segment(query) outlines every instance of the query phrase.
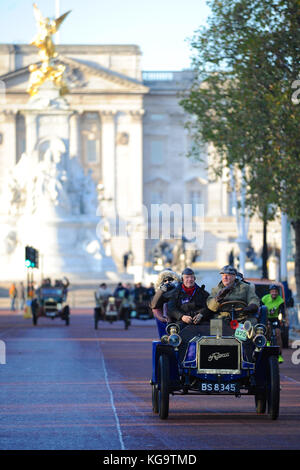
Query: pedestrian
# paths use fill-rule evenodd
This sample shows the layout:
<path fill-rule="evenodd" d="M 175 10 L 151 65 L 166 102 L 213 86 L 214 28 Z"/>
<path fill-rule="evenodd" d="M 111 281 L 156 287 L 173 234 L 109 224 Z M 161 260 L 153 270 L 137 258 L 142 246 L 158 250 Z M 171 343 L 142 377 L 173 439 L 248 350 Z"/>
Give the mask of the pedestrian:
<path fill-rule="evenodd" d="M 234 254 L 233 249 L 232 249 L 229 254 L 228 259 L 229 265 L 234 266 Z"/>
<path fill-rule="evenodd" d="M 15 283 L 12 283 L 9 289 L 9 295 L 11 302 L 11 311 L 15 311 L 16 309 L 16 301 L 18 294 L 17 290 L 16 285 Z"/>
<path fill-rule="evenodd" d="M 26 296 L 25 295 L 25 287 L 23 282 L 20 282 L 19 295 L 19 307 L 21 311 L 24 309 Z"/>
<path fill-rule="evenodd" d="M 154 296 L 155 292 L 155 287 L 153 282 L 151 282 L 149 287 L 147 288 L 148 292 L 149 298 L 152 298 Z"/>

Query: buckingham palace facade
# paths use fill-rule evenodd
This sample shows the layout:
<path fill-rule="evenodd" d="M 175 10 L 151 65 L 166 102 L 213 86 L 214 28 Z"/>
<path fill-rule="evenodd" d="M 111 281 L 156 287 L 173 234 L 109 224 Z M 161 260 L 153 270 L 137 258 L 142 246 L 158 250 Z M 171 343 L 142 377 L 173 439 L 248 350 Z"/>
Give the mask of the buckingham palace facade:
<path fill-rule="evenodd" d="M 135 45 L 59 45 L 57 60 L 64 65 L 69 91 L 65 98 L 73 111 L 70 120 L 70 141 L 68 147 L 70 158 L 77 156 L 86 172 L 90 171 L 99 191 L 100 216 L 108 223 L 102 233 L 105 249 L 122 269 L 124 254 L 130 253 L 131 265 L 144 266 L 151 261 L 153 251 L 162 237 L 172 244 L 177 235 L 172 228 L 169 237 L 160 230 L 151 232 L 153 213 L 151 207 L 163 204 L 170 208 L 191 207 L 190 216 L 196 224 L 201 223 L 202 238 L 197 250 L 197 262 L 199 266 L 215 268 L 227 264 L 230 251 L 238 252 L 236 241 L 238 234 L 232 198 L 227 175 L 217 180 L 210 176 L 207 148 L 203 148 L 201 161 L 186 157 L 192 142 L 184 125 L 187 117 L 179 103 L 180 94 L 190 87 L 194 75 L 191 70 L 168 72 L 147 72 L 141 70 L 141 49 Z M 0 98 L 0 178 L 6 169 L 14 166 L 29 147 L 26 118 L 22 110 L 30 98 L 26 90 L 30 74 L 28 66 L 39 62 L 35 47 L 27 45 L 1 44 L 0 49 L 0 83 L 2 87 Z M 255 252 L 260 252 L 262 241 L 262 223 L 254 218 L 250 223 L 248 235 Z M 111 229 L 110 220 L 117 220 L 122 229 Z M 280 244 L 279 233 L 274 231 L 273 243 Z M 203 207 L 200 214 L 196 211 L 196 207 Z"/>

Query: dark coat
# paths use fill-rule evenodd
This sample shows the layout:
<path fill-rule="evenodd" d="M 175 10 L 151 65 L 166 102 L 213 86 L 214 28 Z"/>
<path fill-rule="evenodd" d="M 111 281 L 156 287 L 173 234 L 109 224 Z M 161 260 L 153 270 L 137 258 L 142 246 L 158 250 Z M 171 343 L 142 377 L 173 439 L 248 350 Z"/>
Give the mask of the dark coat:
<path fill-rule="evenodd" d="M 163 288 L 159 288 L 155 293 L 151 301 L 150 306 L 153 309 L 158 309 L 162 310 L 163 308 L 163 304 L 169 301 L 170 299 L 176 291 L 176 286 L 173 284 L 169 286 L 167 290 L 163 290 Z"/>
<path fill-rule="evenodd" d="M 209 321 L 210 317 L 212 319 L 215 313 L 209 310 L 206 304 L 207 298 L 209 297 L 209 293 L 205 290 L 205 286 L 199 286 L 195 284 L 196 289 L 194 293 L 191 297 L 183 290 L 181 283 L 176 289 L 168 303 L 168 316 L 170 320 L 176 322 L 180 321 L 183 315 L 189 315 L 193 317 L 199 313 L 202 313 L 203 317 L 201 323 Z"/>

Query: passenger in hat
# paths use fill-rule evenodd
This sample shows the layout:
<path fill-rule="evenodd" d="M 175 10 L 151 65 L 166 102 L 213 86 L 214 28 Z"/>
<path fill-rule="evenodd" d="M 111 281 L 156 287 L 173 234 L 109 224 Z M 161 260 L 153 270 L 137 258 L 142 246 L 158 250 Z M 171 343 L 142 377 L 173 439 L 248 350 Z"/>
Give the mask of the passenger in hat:
<path fill-rule="evenodd" d="M 167 268 L 162 271 L 159 274 L 155 284 L 155 293 L 151 300 L 150 306 L 153 310 L 157 310 L 161 311 L 163 310 L 163 306 L 170 298 L 173 292 L 180 282 L 180 276 L 174 271 L 169 268 Z M 158 312 L 153 312 L 155 316 L 160 317 Z M 166 318 L 161 317 L 161 321 L 166 321 Z"/>
<path fill-rule="evenodd" d="M 206 300 L 209 294 L 205 289 L 205 285 L 199 286 L 195 281 L 196 279 L 194 271 L 190 268 L 185 268 L 182 272 L 181 277 L 181 281 L 171 299 L 168 303 L 168 315 L 171 321 L 180 322 L 182 327 L 189 324 L 198 324 L 210 313 L 206 305 Z"/>
<path fill-rule="evenodd" d="M 170 299 L 175 291 L 180 282 L 180 276 L 174 271 L 170 268 L 167 268 L 162 271 L 159 274 L 155 284 L 155 293 L 151 300 L 150 306 L 151 308 L 157 324 L 160 336 L 166 334 L 165 329 L 168 321 L 167 308 L 167 304 Z"/>
<path fill-rule="evenodd" d="M 205 285 L 199 286 L 196 282 L 195 272 L 190 268 L 185 268 L 182 272 L 180 285 L 179 284 L 168 303 L 168 316 L 171 322 L 175 322 L 179 325 L 182 342 L 179 347 L 179 356 L 180 360 L 183 360 L 189 341 L 195 336 L 198 335 L 202 336 L 208 334 L 209 334 L 209 319 L 213 316 L 213 312 L 207 307 L 206 302 L 209 294 L 205 289 Z"/>

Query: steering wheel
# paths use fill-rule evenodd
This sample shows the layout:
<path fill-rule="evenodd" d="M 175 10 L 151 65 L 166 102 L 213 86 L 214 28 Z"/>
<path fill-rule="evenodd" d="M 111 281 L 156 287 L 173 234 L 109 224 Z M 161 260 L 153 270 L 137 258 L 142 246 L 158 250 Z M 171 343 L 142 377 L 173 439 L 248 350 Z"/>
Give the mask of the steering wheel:
<path fill-rule="evenodd" d="M 237 300 L 233 300 L 229 301 L 226 301 L 219 305 L 219 311 L 227 312 L 231 313 L 232 309 L 233 309 L 237 312 L 239 312 L 243 310 L 247 305 L 245 302 Z"/>

